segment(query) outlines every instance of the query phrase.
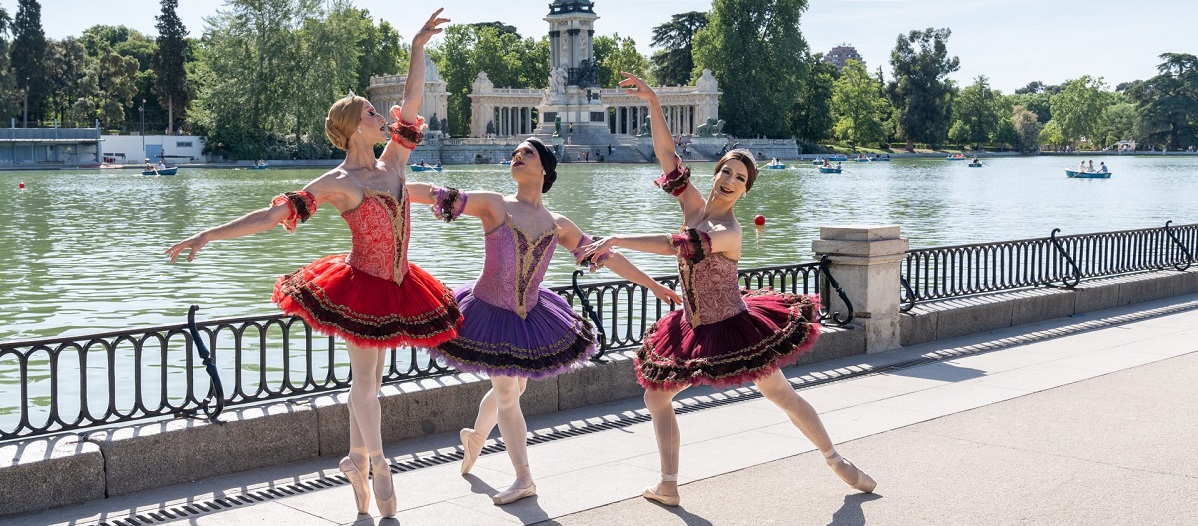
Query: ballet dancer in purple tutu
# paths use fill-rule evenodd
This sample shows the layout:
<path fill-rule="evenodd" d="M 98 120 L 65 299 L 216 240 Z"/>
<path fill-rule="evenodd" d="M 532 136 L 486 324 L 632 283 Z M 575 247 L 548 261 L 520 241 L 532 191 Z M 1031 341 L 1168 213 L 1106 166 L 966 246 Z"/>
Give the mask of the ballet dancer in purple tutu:
<path fill-rule="evenodd" d="M 529 138 L 512 151 L 510 172 L 518 187 L 514 196 L 482 191 L 467 192 L 421 183 L 407 183 L 412 202 L 431 204 L 435 215 L 449 222 L 463 214 L 480 218 L 484 232 L 485 258 L 479 279 L 453 291 L 464 317 L 456 338 L 433 348 L 432 353 L 460 370 L 488 374 L 493 387 L 481 400 L 475 426 L 460 431 L 464 452 L 461 474 L 469 473 L 491 431 L 497 424 L 516 473 L 515 483 L 492 497 L 497 506 L 535 495 L 536 489 L 528 463 L 526 425 L 519 403 L 528 379 L 551 377 L 580 365 L 598 352 L 591 322 L 576 313 L 564 299 L 541 285 L 556 245 L 573 251 L 592 242 L 572 221 L 545 208 L 542 199 L 557 179 L 555 155 L 539 139 Z M 620 255 L 613 253 L 592 262 L 595 267 L 605 265 L 621 276 L 648 289 L 662 301 L 681 303 L 677 293 L 650 278 Z"/>
<path fill-rule="evenodd" d="M 873 492 L 875 480 L 838 454 L 816 411 L 792 387 L 779 369 L 813 347 L 819 334 L 817 297 L 762 290 L 741 292 L 736 264 L 741 254 L 742 230 L 734 214 L 734 204 L 751 189 L 758 173 L 753 153 L 739 148 L 726 153 L 716 165 L 712 190 L 706 198 L 690 183 L 690 172 L 675 154 L 673 142 L 656 93 L 642 80 L 626 72 L 620 85 L 648 103 L 654 131 L 654 147 L 664 173 L 655 184 L 676 197 L 683 211 L 684 226 L 678 234 L 614 235 L 583 248 L 578 257 L 602 257 L 614 246 L 677 257 L 684 309 L 671 311 L 647 330 L 635 360 L 638 382 L 646 388 L 645 403 L 652 417 L 660 454 L 661 482 L 644 490 L 643 497 L 668 506 L 680 505 L 677 483 L 680 443 L 679 430 L 672 403 L 675 395 L 690 386 L 704 384 L 722 388 L 753 381 L 763 396 L 781 408 L 801 432 L 819 449 L 834 472 L 858 491 Z"/>

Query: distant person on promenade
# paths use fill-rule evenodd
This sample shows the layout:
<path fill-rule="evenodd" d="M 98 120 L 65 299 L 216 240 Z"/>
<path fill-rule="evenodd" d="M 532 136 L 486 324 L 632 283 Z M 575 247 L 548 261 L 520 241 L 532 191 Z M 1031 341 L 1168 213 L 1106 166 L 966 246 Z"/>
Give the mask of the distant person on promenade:
<path fill-rule="evenodd" d="M 457 338 L 432 348 L 432 354 L 445 360 L 459 370 L 487 374 L 493 386 L 481 400 L 474 427 L 460 430 L 464 452 L 461 474 L 469 473 L 491 431 L 497 423 L 517 478 L 508 488 L 493 496 L 493 502 L 500 506 L 536 494 L 527 454 L 527 428 L 519 402 L 529 378 L 549 378 L 579 365 L 597 352 L 592 323 L 582 317 L 560 296 L 541 285 L 557 244 L 571 252 L 593 242 L 571 220 L 544 207 L 543 196 L 557 180 L 557 158 L 538 138 L 529 138 L 512 151 L 510 172 L 518 187 L 513 196 L 484 191 L 465 191 L 420 183 L 407 183 L 413 202 L 430 204 L 437 217 L 449 222 L 463 214 L 481 219 L 485 252 L 482 271 L 477 280 L 457 288 L 454 293 L 465 319 Z M 592 270 L 605 264 L 621 276 L 647 288 L 664 302 L 682 303 L 678 295 L 640 271 L 618 253 L 595 261 Z"/>
<path fill-rule="evenodd" d="M 839 455 L 815 410 L 793 389 L 780 369 L 813 348 L 820 331 L 818 297 L 761 290 L 741 292 L 737 268 L 742 246 L 742 229 L 734 214 L 734 205 L 753 185 L 758 173 L 754 157 L 746 150 L 734 150 L 724 155 L 716 165 L 712 189 L 706 198 L 690 182 L 690 172 L 678 157 L 670 158 L 672 148 L 664 133 L 653 138 L 664 173 L 655 183 L 677 199 L 683 213 L 683 228 L 677 234 L 613 235 L 584 247 L 581 257 L 601 257 L 617 246 L 650 253 L 677 257 L 684 309 L 671 311 L 646 331 L 643 346 L 636 352 L 635 365 L 639 383 L 646 388 L 644 399 L 652 418 L 660 455 L 661 482 L 644 490 L 643 497 L 668 506 L 679 505 L 678 485 L 680 434 L 672 403 L 675 396 L 687 387 L 703 384 L 721 388 L 754 382 L 764 397 L 782 409 L 799 430 L 819 449 L 834 472 L 855 489 L 871 493 L 876 485 L 873 479 Z M 620 86 L 631 88 L 628 93 L 647 101 L 654 129 L 669 130 L 657 95 L 643 80 L 624 72 Z"/>
<path fill-rule="evenodd" d="M 368 471 L 373 468 L 373 490 L 381 516 L 390 517 L 396 514 L 397 500 L 387 459 L 383 455 L 379 393 L 389 348 L 404 345 L 431 347 L 455 338 L 462 317 L 450 290 L 426 272 L 408 261 L 409 204 L 404 171 L 412 151 L 421 140 L 424 119 L 416 114 L 421 104 L 425 73 L 424 46 L 447 22 L 437 9 L 412 39 L 408 80 L 403 99 L 405 106 L 391 108 L 396 121 L 392 124 L 364 98 L 351 94 L 331 105 L 326 122 L 326 134 L 335 147 L 347 151 L 343 163 L 307 184 L 301 191 L 284 193 L 273 200 L 271 206 L 195 235 L 165 250 L 172 262 L 186 250 L 190 262 L 207 243 L 266 231 L 281 223 L 289 232 L 294 232 L 298 222 L 305 222 L 320 205 L 332 204 L 349 225 L 353 243 L 349 254 L 329 255 L 278 279 L 272 299 L 285 313 L 301 317 L 318 332 L 345 339 L 353 379 L 348 398 L 350 452 L 338 465 L 352 485 L 358 513 L 368 513 L 370 496 L 366 486 Z M 374 158 L 374 144 L 387 142 L 380 158 Z"/>

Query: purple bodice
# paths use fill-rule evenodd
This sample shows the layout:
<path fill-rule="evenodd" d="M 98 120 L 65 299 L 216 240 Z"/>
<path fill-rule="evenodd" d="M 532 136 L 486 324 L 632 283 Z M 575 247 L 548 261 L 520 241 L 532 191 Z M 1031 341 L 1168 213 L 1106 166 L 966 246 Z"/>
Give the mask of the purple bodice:
<path fill-rule="evenodd" d="M 515 312 L 522 318 L 537 305 L 539 298 L 538 289 L 543 279 L 557 243 L 557 228 L 547 231 L 535 237 L 531 237 L 512 222 L 510 216 L 503 223 L 485 235 L 485 258 L 482 271 L 473 289 L 475 295 L 486 302 Z"/>
<path fill-rule="evenodd" d="M 341 215 L 351 230 L 352 248 L 346 259 L 346 263 L 373 276 L 394 281 L 401 285 L 408 271 L 407 243 L 410 232 L 409 218 L 410 212 L 406 187 L 401 186 L 402 194 L 399 199 L 387 192 L 364 188 L 364 201 L 356 208 Z"/>
<path fill-rule="evenodd" d="M 683 259 L 679 258 L 679 267 L 685 312 L 692 326 L 715 323 L 736 315 L 746 310 L 746 305 L 742 298 L 736 261 L 728 258 L 721 252 L 705 258 L 697 264 L 691 265 Z"/>

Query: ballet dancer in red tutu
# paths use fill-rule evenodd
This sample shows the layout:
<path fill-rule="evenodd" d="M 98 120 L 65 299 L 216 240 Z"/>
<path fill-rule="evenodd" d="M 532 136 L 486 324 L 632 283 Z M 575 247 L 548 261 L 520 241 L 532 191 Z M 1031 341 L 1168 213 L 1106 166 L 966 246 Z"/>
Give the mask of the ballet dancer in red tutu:
<path fill-rule="evenodd" d="M 437 9 L 412 40 L 410 62 L 403 107 L 392 108 L 392 124 L 364 98 L 351 94 L 331 105 L 326 122 L 326 133 L 334 146 L 346 151 L 345 161 L 296 192 L 288 192 L 275 198 L 270 206 L 223 225 L 199 233 L 165 250 L 172 262 L 185 250 L 190 262 L 207 242 L 239 237 L 265 231 L 281 223 L 290 233 L 326 202 L 338 210 L 351 229 L 352 247 L 350 253 L 326 256 L 278 279 L 272 299 L 285 313 L 301 317 L 317 331 L 345 339 L 353 378 L 349 397 L 350 453 L 339 464 L 352 485 L 359 514 L 368 512 L 367 472 L 373 468 L 373 490 L 381 516 L 393 517 L 398 504 L 389 466 L 382 450 L 381 411 L 378 395 L 382 380 L 386 350 L 399 345 L 435 346 L 455 338 L 462 317 L 450 289 L 407 259 L 410 211 L 404 170 L 413 149 L 421 139 L 425 120 L 419 116 L 425 72 L 424 46 L 447 22 Z M 374 158 L 374 144 L 388 142 L 381 157 Z"/>
<path fill-rule="evenodd" d="M 655 151 L 665 173 L 655 183 L 677 198 L 683 212 L 684 225 L 679 233 L 650 235 L 615 235 L 596 242 L 582 250 L 579 257 L 601 257 L 614 246 L 677 257 L 684 309 L 670 312 L 646 331 L 643 346 L 638 350 L 635 362 L 639 382 L 647 389 L 644 398 L 653 420 L 660 455 L 661 483 L 643 490 L 644 497 L 672 507 L 680 504 L 677 486 L 680 440 L 672 399 L 687 387 L 700 384 L 722 387 L 754 382 L 764 397 L 780 407 L 797 427 L 820 450 L 835 473 L 859 491 L 872 492 L 876 484 L 873 479 L 838 454 L 816 411 L 792 388 L 780 369 L 811 349 L 819 335 L 818 300 L 812 296 L 788 294 L 765 290 L 741 292 L 736 264 L 741 254 L 742 230 L 734 214 L 734 204 L 751 189 L 758 173 L 751 151 L 736 149 L 725 154 L 716 165 L 712 190 L 705 199 L 689 181 L 690 172 L 675 154 L 673 142 L 656 94 L 643 80 L 625 72 L 620 85 L 649 104 L 653 129 L 663 131 L 653 135 Z"/>

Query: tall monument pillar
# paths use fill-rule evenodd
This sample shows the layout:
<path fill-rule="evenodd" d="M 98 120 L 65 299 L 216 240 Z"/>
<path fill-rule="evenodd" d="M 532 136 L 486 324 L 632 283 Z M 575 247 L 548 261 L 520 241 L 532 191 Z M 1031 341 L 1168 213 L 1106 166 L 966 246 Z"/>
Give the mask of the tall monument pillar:
<path fill-rule="evenodd" d="M 598 68 L 593 51 L 594 23 L 599 17 L 595 14 L 593 1 L 588 0 L 554 0 L 545 19 L 550 25 L 551 64 L 548 87 L 539 109 L 540 120 L 536 134 L 552 134 L 556 132 L 555 121 L 560 120 L 560 139 L 569 138 L 573 144 L 609 145 L 614 141 L 609 128 L 607 107 L 599 98 Z"/>

